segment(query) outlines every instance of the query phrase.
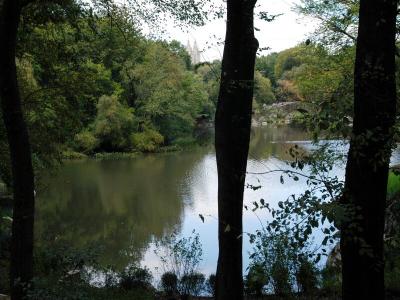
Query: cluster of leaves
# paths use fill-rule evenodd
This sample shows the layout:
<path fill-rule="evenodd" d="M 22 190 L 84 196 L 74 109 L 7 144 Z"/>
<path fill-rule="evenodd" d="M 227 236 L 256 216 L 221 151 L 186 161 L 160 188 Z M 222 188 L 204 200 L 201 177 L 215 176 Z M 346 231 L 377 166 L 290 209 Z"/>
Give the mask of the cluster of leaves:
<path fill-rule="evenodd" d="M 318 271 L 314 263 L 309 257 L 309 252 L 305 247 L 301 248 L 297 244 L 292 241 L 296 240 L 288 232 L 288 235 L 270 236 L 262 234 L 256 239 L 254 251 L 251 255 L 251 261 L 245 281 L 247 294 L 253 294 L 259 296 L 265 293 L 274 293 L 275 295 L 284 297 L 292 294 L 297 286 L 297 291 L 310 296 L 316 291 L 319 285 Z"/>
<path fill-rule="evenodd" d="M 257 236 L 261 236 L 265 234 L 268 236 L 287 236 L 289 232 L 294 241 L 297 245 L 296 247 L 301 249 L 306 246 L 313 234 L 314 230 L 321 229 L 325 237 L 321 243 L 320 252 L 316 252 L 316 261 L 320 260 L 322 254 L 327 254 L 327 247 L 337 241 L 338 235 L 337 227 L 344 215 L 338 201 L 343 191 L 343 182 L 338 179 L 337 176 L 332 176 L 331 172 L 335 164 L 342 164 L 343 154 L 339 153 L 329 143 L 319 144 L 311 154 L 306 155 L 295 146 L 289 150 L 290 154 L 293 158 L 293 161 L 288 163 L 290 168 L 283 170 L 275 170 L 269 172 L 281 172 L 280 181 L 283 185 L 287 178 L 295 181 L 304 180 L 308 188 L 302 194 L 298 195 L 293 194 L 284 201 L 278 201 L 278 208 L 272 207 L 263 199 L 254 202 L 253 212 L 259 209 L 266 209 L 271 215 L 273 220 L 269 222 L 259 231 L 255 234 L 250 234 L 250 241 L 255 241 Z"/>
<path fill-rule="evenodd" d="M 324 44 L 332 47 L 339 48 L 354 44 L 356 40 L 358 28 L 358 22 L 359 0 L 333 0 L 329 1 L 323 0 L 303 0 L 297 5 L 296 10 L 300 13 L 308 17 L 311 17 L 319 21 L 319 25 L 314 35 L 315 39 L 319 40 Z"/>
<path fill-rule="evenodd" d="M 301 181 L 306 184 L 307 189 L 299 195 L 291 195 L 284 201 L 278 201 L 277 207 L 273 207 L 263 199 L 254 202 L 251 209 L 255 212 L 262 209 L 268 211 L 272 218 L 253 234 L 249 234 L 250 242 L 255 244 L 254 252 L 250 255 L 251 261 L 247 278 L 247 288 L 253 293 L 259 294 L 268 291 L 282 296 L 292 293 L 296 286 L 300 292 L 308 294 L 315 292 L 320 285 L 320 276 L 316 266 L 323 256 L 328 256 L 330 250 L 338 241 L 339 236 L 338 227 L 345 215 L 338 201 L 343 191 L 343 182 L 331 174 L 335 165 L 343 163 L 343 154 L 336 152 L 336 145 L 326 142 L 314 145 L 314 150 L 309 153 L 304 153 L 297 145 L 289 150 L 292 160 L 288 162 L 288 169 L 267 171 L 281 173 L 279 179 L 282 185 L 286 180 Z M 314 238 L 319 229 L 323 237 L 316 246 Z M 247 210 L 251 208 L 244 206 Z"/>

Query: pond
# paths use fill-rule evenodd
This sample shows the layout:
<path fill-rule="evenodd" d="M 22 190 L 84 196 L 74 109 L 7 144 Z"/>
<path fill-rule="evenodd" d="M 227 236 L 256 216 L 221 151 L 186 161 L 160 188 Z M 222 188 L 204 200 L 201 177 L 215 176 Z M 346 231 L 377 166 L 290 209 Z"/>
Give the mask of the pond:
<path fill-rule="evenodd" d="M 57 172 L 53 172 L 43 179 L 44 187 L 37 194 L 37 212 L 36 235 L 39 240 L 45 236 L 47 240 L 62 239 L 74 247 L 85 247 L 94 243 L 102 245 L 101 263 L 122 268 L 134 260 L 149 268 L 154 272 L 161 262 L 154 253 L 154 242 L 164 235 L 177 231 L 180 236 L 191 236 L 193 229 L 199 234 L 203 249 L 203 259 L 200 271 L 207 274 L 215 272 L 218 253 L 217 234 L 217 175 L 214 149 L 210 145 L 181 152 L 143 155 L 127 160 L 90 160 L 65 163 Z M 310 146 L 307 134 L 299 129 L 287 127 L 259 127 L 252 130 L 248 168 L 249 172 L 260 172 L 287 167 L 285 160 L 290 159 L 288 151 L 295 144 L 299 144 L 306 148 Z M 257 190 L 245 189 L 245 204 L 251 206 L 252 202 L 262 198 L 273 206 L 279 201 L 285 200 L 289 195 L 301 193 L 306 187 L 304 180 L 286 182 L 281 185 L 278 173 L 260 175 L 247 175 L 246 183 L 263 186 Z M 267 216 L 257 215 L 250 210 L 244 212 L 244 232 L 254 232 Z M 246 237 L 244 243 L 244 267 L 248 264 L 248 252 L 253 248 Z M 338 166 L 332 172 L 343 179 L 343 167 Z M 204 224 L 199 217 L 199 213 L 205 216 Z"/>

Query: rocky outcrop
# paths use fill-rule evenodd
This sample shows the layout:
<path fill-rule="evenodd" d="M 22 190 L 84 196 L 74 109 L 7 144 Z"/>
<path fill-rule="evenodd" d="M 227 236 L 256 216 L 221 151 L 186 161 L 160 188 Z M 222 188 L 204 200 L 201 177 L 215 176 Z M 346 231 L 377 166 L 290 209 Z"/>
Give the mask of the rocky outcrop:
<path fill-rule="evenodd" d="M 283 102 L 275 103 L 271 105 L 263 105 L 255 115 L 253 119 L 253 125 L 258 126 L 273 124 L 291 124 L 296 122 L 301 119 L 302 115 L 299 111 L 299 109 L 304 109 L 305 103 L 297 101 L 295 102 Z"/>

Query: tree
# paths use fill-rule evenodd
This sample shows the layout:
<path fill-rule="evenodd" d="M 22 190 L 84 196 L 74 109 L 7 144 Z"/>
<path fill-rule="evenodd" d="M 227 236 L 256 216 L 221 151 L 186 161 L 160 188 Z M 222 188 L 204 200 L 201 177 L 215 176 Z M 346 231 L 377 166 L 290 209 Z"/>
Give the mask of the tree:
<path fill-rule="evenodd" d="M 33 236 L 34 214 L 34 178 L 29 138 L 22 110 L 20 93 L 18 85 L 15 56 L 16 52 L 17 34 L 22 7 L 27 4 L 27 1 L 11 0 L 2 1 L 0 20 L 0 40 L 2 44 L 0 51 L 0 90 L 1 106 L 10 152 L 12 172 L 13 190 L 13 221 L 12 225 L 11 258 L 10 276 L 11 280 L 11 296 L 13 300 L 19 299 L 23 299 L 25 295 L 33 275 Z"/>
<path fill-rule="evenodd" d="M 242 217 L 244 184 L 250 136 L 254 78 L 255 59 L 258 43 L 254 36 L 254 13 L 255 0 L 227 0 L 227 25 L 225 43 L 222 65 L 220 89 L 215 120 L 215 141 L 218 177 L 219 256 L 217 268 L 216 299 L 220 300 L 231 299 L 229 300 L 243 299 L 242 256 Z"/>
<path fill-rule="evenodd" d="M 256 70 L 269 79 L 270 79 L 272 86 L 275 87 L 276 85 L 275 70 L 275 66 L 276 60 L 278 56 L 278 53 L 274 52 L 265 56 L 257 57 L 256 62 Z"/>
<path fill-rule="evenodd" d="M 255 100 L 260 104 L 272 104 L 275 100 L 275 96 L 272 90 L 271 81 L 267 78 L 263 76 L 260 72 L 256 71 L 255 74 L 254 96 Z"/>
<path fill-rule="evenodd" d="M 210 105 L 203 83 L 199 77 L 191 72 L 186 70 L 178 57 L 172 52 L 161 44 L 157 43 L 152 43 L 148 48 L 142 63 L 137 65 L 131 72 L 131 78 L 134 78 L 136 82 L 135 88 L 137 96 L 136 102 L 136 114 L 143 122 L 153 126 L 164 136 L 167 143 L 172 143 L 178 139 L 191 135 L 197 118 Z"/>
<path fill-rule="evenodd" d="M 301 0 L 301 4 L 296 6 L 297 11 L 302 14 L 312 17 L 318 20 L 320 25 L 317 28 L 313 36 L 320 40 L 323 44 L 328 45 L 333 48 L 340 48 L 344 46 L 352 45 L 356 42 L 358 26 L 357 28 L 359 6 L 360 0 L 333 0 L 329 1 L 323 0 Z"/>
<path fill-rule="evenodd" d="M 99 139 L 100 145 L 103 150 L 110 151 L 119 151 L 129 149 L 129 137 L 132 132 L 134 121 L 133 108 L 124 107 L 119 101 L 117 97 L 113 95 L 113 96 L 101 96 L 97 105 L 97 115 L 93 125 L 95 137 Z"/>
<path fill-rule="evenodd" d="M 378 0 L 372 1 L 360 0 L 359 22 L 354 77 L 354 117 L 353 128 L 348 157 L 344 192 L 341 202 L 346 211 L 341 226 L 341 241 L 343 288 L 343 299 L 384 299 L 384 280 L 383 243 L 385 204 L 386 200 L 388 170 L 393 136 L 393 129 L 396 113 L 395 54 L 395 44 L 397 0 Z"/>

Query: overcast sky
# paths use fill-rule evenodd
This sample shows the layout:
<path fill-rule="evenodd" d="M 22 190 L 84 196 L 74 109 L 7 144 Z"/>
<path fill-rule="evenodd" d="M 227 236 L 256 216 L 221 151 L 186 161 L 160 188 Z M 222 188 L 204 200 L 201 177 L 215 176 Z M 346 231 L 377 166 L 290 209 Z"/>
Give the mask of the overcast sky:
<path fill-rule="evenodd" d="M 262 53 L 277 52 L 292 47 L 306 39 L 308 35 L 313 31 L 316 25 L 315 21 L 296 14 L 293 10 L 293 6 L 301 0 L 258 0 L 257 4 L 260 6 L 256 11 L 266 11 L 269 15 L 283 14 L 274 21 L 269 23 L 264 21 L 256 20 L 255 27 L 261 30 L 256 32 L 256 36 L 259 41 L 261 48 L 268 47 L 272 49 Z M 205 61 L 209 61 L 222 58 L 223 45 L 218 46 L 218 40 L 223 41 L 225 36 L 225 19 L 218 19 L 202 27 L 189 29 L 189 32 L 176 28 L 171 25 L 167 30 L 170 39 L 175 39 L 186 45 L 189 38 L 192 43 L 196 39 L 200 49 L 205 51 L 202 54 L 201 60 Z M 217 0 L 220 4 L 223 0 Z"/>

